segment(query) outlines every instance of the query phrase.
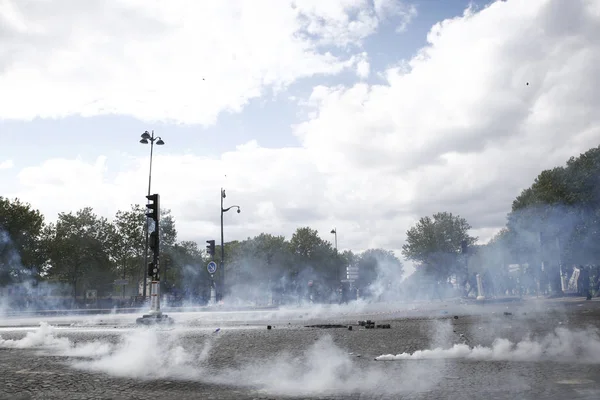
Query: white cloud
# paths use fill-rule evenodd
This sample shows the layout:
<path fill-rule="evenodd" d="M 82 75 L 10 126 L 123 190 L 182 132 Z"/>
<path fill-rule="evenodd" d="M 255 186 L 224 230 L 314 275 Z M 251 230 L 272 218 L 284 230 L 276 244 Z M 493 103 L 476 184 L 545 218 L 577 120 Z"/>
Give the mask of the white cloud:
<path fill-rule="evenodd" d="M 410 4 L 397 0 L 373 0 L 375 12 L 379 17 L 381 19 L 385 19 L 393 17 L 399 17 L 400 19 L 399 24 L 395 30 L 399 33 L 404 32 L 412 21 L 417 15 L 417 9 L 414 4 Z"/>
<path fill-rule="evenodd" d="M 0 36 L 3 44 L 0 53 L 0 117 L 26 119 L 37 117 L 62 117 L 70 115 L 126 114 L 145 120 L 166 120 L 178 122 L 212 124 L 221 111 L 238 111 L 249 101 L 271 88 L 277 90 L 303 77 L 334 74 L 354 66 L 352 56 L 336 56 L 322 46 L 360 46 L 363 39 L 375 32 L 379 21 L 369 0 L 299 0 L 215 1 L 173 0 L 168 2 L 133 0 L 57 0 L 53 1 L 5 0 L 0 5 Z"/>
<path fill-rule="evenodd" d="M 260 148 L 254 141 L 215 158 L 157 154 L 152 190 L 161 193 L 164 205 L 173 209 L 183 238 L 203 239 L 218 236 L 218 190 L 224 184 L 228 190 L 227 204 L 240 204 L 243 213 L 226 215 L 226 239 L 241 239 L 264 231 L 290 235 L 297 226 L 312 225 L 327 239 L 332 226 L 338 227 L 340 248 L 362 249 L 376 245 L 399 250 L 407 229 L 421 216 L 445 210 L 466 216 L 484 240 L 501 226 L 514 198 L 541 170 L 564 163 L 568 158 L 599 144 L 600 132 L 600 94 L 595 90 L 600 84 L 600 10 L 594 1 L 533 0 L 498 2 L 485 9 L 435 25 L 428 36 L 429 45 L 408 62 L 384 71 L 386 82 L 380 85 L 316 86 L 305 106 L 310 112 L 306 121 L 294 128 L 303 147 L 279 149 Z M 18 195 L 49 213 L 91 204 L 108 215 L 132 202 L 141 202 L 146 189 L 147 159 L 131 159 L 131 166 L 113 165 L 111 158 L 94 162 L 54 160 L 21 172 L 22 189 Z M 201 171 L 224 171 L 228 178 L 224 179 Z M 50 193 L 48 179 L 62 179 Z M 111 180 L 105 170 L 120 172 Z"/>
<path fill-rule="evenodd" d="M 356 64 L 356 72 L 357 76 L 361 79 L 365 79 L 369 77 L 370 73 L 370 64 L 368 60 L 367 53 L 362 53 L 361 57 L 362 57 Z"/>
<path fill-rule="evenodd" d="M 0 162 L 0 170 L 9 169 L 13 168 L 14 166 L 14 162 L 11 160 L 7 160 Z"/>

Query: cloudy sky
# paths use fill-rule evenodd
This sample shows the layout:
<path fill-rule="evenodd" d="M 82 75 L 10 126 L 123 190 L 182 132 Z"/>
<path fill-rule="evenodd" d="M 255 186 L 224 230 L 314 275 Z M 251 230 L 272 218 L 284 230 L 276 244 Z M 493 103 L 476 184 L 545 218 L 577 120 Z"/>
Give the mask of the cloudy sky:
<path fill-rule="evenodd" d="M 447 210 L 467 218 L 482 241 L 487 241 L 504 223 L 513 199 L 542 169 L 551 168 L 600 143 L 600 2 L 596 0 L 520 0 L 496 1 L 438 0 L 168 0 L 0 0 L 0 195 L 27 200 L 53 221 L 59 212 L 91 206 L 104 217 L 146 200 L 149 147 L 139 143 L 140 134 L 151 129 L 167 143 L 155 149 L 152 191 L 160 193 L 163 206 L 174 211 L 181 239 L 203 242 L 219 235 L 219 189 L 227 188 L 226 205 L 241 205 L 242 214 L 226 214 L 226 240 L 241 239 L 263 232 L 290 236 L 298 226 L 311 226 L 332 242 L 331 228 L 338 227 L 339 248 L 359 251 L 371 246 L 400 250 L 407 229 L 421 216 Z"/>

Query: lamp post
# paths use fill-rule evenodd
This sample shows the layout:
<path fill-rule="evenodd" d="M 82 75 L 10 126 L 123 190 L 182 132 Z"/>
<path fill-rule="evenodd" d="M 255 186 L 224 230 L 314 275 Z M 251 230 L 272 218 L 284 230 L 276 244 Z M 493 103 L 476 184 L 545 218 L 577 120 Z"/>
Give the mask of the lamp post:
<path fill-rule="evenodd" d="M 150 196 L 151 192 L 152 165 L 153 157 L 153 147 L 156 141 L 156 145 L 163 145 L 165 144 L 161 137 L 155 137 L 153 130 L 151 134 L 146 130 L 141 136 L 140 143 L 145 144 L 150 144 L 150 161 L 148 183 L 148 196 Z M 143 300 L 146 301 L 147 278 L 147 274 L 145 271 L 148 264 L 148 256 L 149 234 L 149 225 L 148 218 L 146 218 L 145 231 L 145 243 L 144 256 L 143 277 Z"/>
<path fill-rule="evenodd" d="M 336 257 L 338 253 L 337 232 L 337 228 L 333 228 L 330 233 L 334 235 L 335 251 Z M 345 275 L 343 270 L 342 269 L 339 273 L 340 279 L 344 280 Z M 336 263 L 337 261 L 337 256 L 336 258 Z M 342 268 L 342 266 L 339 267 Z"/>
<path fill-rule="evenodd" d="M 224 247 L 224 241 L 223 218 L 223 214 L 233 208 L 237 208 L 237 213 L 240 213 L 241 211 L 240 207 L 236 205 L 231 206 L 227 208 L 223 208 L 223 201 L 226 197 L 225 190 L 221 187 L 221 212 L 220 216 L 221 228 L 221 261 L 220 265 L 221 273 L 221 278 L 221 284 L 224 289 L 225 274 L 224 267 L 224 260 L 225 256 Z"/>
<path fill-rule="evenodd" d="M 330 233 L 333 234 L 334 234 L 335 242 L 335 247 L 336 253 L 338 249 L 337 238 L 337 229 L 335 228 L 333 229 L 332 229 Z"/>

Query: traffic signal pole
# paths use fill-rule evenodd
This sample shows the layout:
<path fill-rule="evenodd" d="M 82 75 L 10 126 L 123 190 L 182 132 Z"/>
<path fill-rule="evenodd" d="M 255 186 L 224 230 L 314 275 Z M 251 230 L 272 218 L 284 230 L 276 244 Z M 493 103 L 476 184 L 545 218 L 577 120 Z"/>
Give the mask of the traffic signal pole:
<path fill-rule="evenodd" d="M 151 301 L 150 312 L 137 319 L 136 323 L 143 324 L 148 324 L 164 322 L 170 323 L 174 322 L 167 315 L 163 315 L 160 309 L 160 235 L 159 227 L 160 211 L 160 198 L 158 194 L 154 194 L 146 196 L 150 203 L 146 207 L 150 210 L 146 215 L 154 221 L 154 229 L 149 235 L 149 246 L 153 253 L 152 261 L 148 265 L 148 274 L 151 278 L 151 291 L 150 289 Z"/>

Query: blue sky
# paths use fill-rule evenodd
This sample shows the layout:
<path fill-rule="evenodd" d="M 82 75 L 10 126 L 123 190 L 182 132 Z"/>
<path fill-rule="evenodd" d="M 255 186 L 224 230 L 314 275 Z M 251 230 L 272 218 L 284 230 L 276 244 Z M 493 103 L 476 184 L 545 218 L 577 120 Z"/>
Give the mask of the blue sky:
<path fill-rule="evenodd" d="M 329 85 L 350 84 L 357 80 L 353 73 L 346 73 L 332 77 L 318 77 L 303 79 L 293 84 L 283 93 L 274 95 L 267 90 L 265 96 L 251 100 L 240 113 L 223 112 L 215 125 L 206 127 L 194 125 L 184 126 L 175 124 L 149 123 L 125 115 L 113 115 L 90 117 L 70 116 L 65 118 L 51 119 L 38 118 L 28 121 L 6 119 L 0 120 L 0 131 L 8 144 L 4 149 L 6 155 L 19 154 L 19 158 L 14 160 L 16 169 L 50 157 L 69 157 L 79 156 L 89 160 L 95 159 L 100 153 L 116 157 L 123 152 L 130 154 L 143 154 L 145 150 L 141 145 L 136 147 L 137 137 L 141 132 L 153 129 L 170 144 L 159 151 L 192 152 L 201 155 L 217 155 L 224 151 L 235 149 L 237 145 L 254 139 L 263 146 L 272 147 L 298 146 L 299 142 L 290 130 L 290 124 L 297 122 L 298 107 L 296 103 L 289 100 L 290 95 L 300 98 L 308 96 L 315 85 L 324 83 Z M 370 55 L 372 71 L 380 71 L 405 59 L 409 59 L 418 49 L 425 45 L 428 31 L 436 22 L 462 15 L 467 6 L 481 7 L 489 2 L 483 1 L 453 0 L 425 0 L 415 3 L 418 12 L 406 32 L 399 33 L 395 31 L 401 17 L 392 18 L 381 26 L 376 34 L 365 39 L 364 48 Z M 367 80 L 373 83 L 382 82 L 375 74 Z"/>
<path fill-rule="evenodd" d="M 594 51 L 600 45 L 594 3 L 553 0 L 509 1 L 424 0 L 411 2 L 392 0 L 332 0 L 326 3 L 315 0 L 201 3 L 179 0 L 167 6 L 144 6 L 137 2 L 90 2 L 73 9 L 67 0 L 55 0 L 52 16 L 41 8 L 19 9 L 19 1 L 12 0 L 0 13 L 16 50 L 0 52 L 0 136 L 0 165 L 12 162 L 12 167 L 0 168 L 1 195 L 26 199 L 53 220 L 58 212 L 91 205 L 99 214 L 109 216 L 131 203 L 144 201 L 149 148 L 138 143 L 141 132 L 153 129 L 167 144 L 156 150 L 153 192 L 160 192 L 164 203 L 176 216 L 181 238 L 202 242 L 218 233 L 218 190 L 222 185 L 245 212 L 229 218 L 228 239 L 242 239 L 264 231 L 289 236 L 299 226 L 312 225 L 328 239 L 331 226 L 338 227 L 340 247 L 359 251 L 371 246 L 400 250 L 405 232 L 420 216 L 446 210 L 465 216 L 483 242 L 502 227 L 512 199 L 543 169 L 560 164 L 599 142 L 598 121 L 588 113 L 583 121 L 577 114 L 595 107 L 597 99 L 579 95 L 590 85 L 581 76 L 600 76 Z M 577 113 L 565 111 L 565 98 L 577 99 Z M 437 29 L 432 44 L 426 40 L 435 24 L 450 19 Z M 369 62 L 369 76 L 359 76 L 359 63 Z M 564 20 L 568 35 L 554 26 Z M 396 29 L 407 22 L 405 31 Z"/>

